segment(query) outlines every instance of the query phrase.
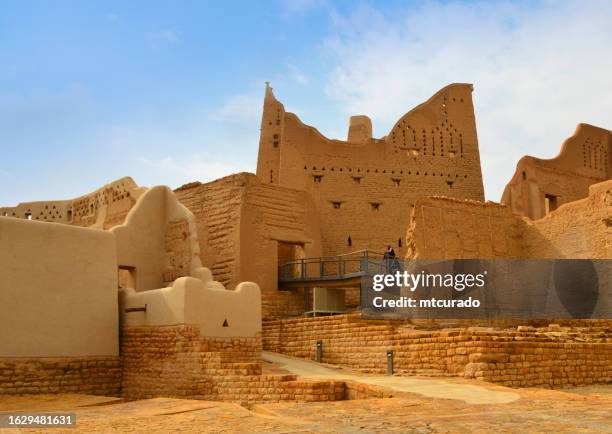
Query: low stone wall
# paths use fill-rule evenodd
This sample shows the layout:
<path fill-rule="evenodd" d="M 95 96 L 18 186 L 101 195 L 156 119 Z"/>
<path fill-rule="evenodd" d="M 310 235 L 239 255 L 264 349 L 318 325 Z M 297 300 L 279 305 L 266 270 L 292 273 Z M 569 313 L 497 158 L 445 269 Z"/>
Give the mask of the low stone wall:
<path fill-rule="evenodd" d="M 612 320 L 588 320 L 557 321 L 555 325 L 536 321 L 529 325 L 500 321 L 486 326 L 480 321 L 401 321 L 363 320 L 359 314 L 314 318 L 297 318 L 265 321 L 263 327 L 263 349 L 314 360 L 317 340 L 323 340 L 323 362 L 342 365 L 366 372 L 382 373 L 386 371 L 388 350 L 394 351 L 394 371 L 401 375 L 459 376 L 494 382 L 515 387 L 541 386 L 554 387 L 612 382 Z"/>
<path fill-rule="evenodd" d="M 289 400 L 304 401 L 322 401 L 344 399 L 344 383 L 340 381 L 298 381 L 295 375 L 273 374 L 263 374 L 259 361 L 261 350 L 261 337 L 247 338 L 202 338 L 197 327 L 181 325 L 164 327 L 124 327 L 121 346 L 124 363 L 122 390 L 123 397 L 129 400 L 142 399 L 162 396 L 237 402 L 243 404 Z"/>
<path fill-rule="evenodd" d="M 121 380 L 121 363 L 119 357 L 71 357 L 69 358 L 0 358 L 0 395 L 12 395 L 54 393 L 77 393 L 108 396 L 120 396 Z"/>

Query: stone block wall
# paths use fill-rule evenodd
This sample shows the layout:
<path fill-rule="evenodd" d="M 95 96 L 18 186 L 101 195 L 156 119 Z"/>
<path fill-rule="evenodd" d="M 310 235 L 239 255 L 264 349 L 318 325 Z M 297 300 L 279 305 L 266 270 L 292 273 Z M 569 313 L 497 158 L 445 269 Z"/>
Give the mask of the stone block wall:
<path fill-rule="evenodd" d="M 122 389 L 123 397 L 130 400 L 163 396 L 210 400 L 228 401 L 249 404 L 260 402 L 276 402 L 284 400 L 311 401 L 323 401 L 343 399 L 345 392 L 344 381 L 298 381 L 296 375 L 278 374 L 264 374 L 258 361 L 261 350 L 261 337 L 249 338 L 202 338 L 197 328 L 186 325 L 163 327 L 125 327 L 122 334 L 122 350 L 124 365 Z"/>
<path fill-rule="evenodd" d="M 119 357 L 71 357 L 69 358 L 0 358 L 0 395 L 11 395 L 57 393 L 76 393 L 109 396 L 120 396 L 121 382 L 121 362 Z"/>
<path fill-rule="evenodd" d="M 386 351 L 394 351 L 394 367 L 397 374 L 404 375 L 455 376 L 479 379 L 516 387 L 555 387 L 612 382 L 612 320 L 582 320 L 560 321 L 553 325 L 543 322 L 532 322 L 533 326 L 507 321 L 485 324 L 480 321 L 408 321 L 362 320 L 359 314 L 326 317 L 289 319 L 265 321 L 263 328 L 263 349 L 298 357 L 314 359 L 317 339 L 323 341 L 323 362 L 343 365 L 366 372 L 386 373 Z"/>

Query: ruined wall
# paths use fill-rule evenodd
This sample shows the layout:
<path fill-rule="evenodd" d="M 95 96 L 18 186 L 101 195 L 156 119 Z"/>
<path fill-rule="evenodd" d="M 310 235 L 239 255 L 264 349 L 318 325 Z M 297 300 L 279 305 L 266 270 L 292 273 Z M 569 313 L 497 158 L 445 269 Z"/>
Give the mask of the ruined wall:
<path fill-rule="evenodd" d="M 103 229 L 107 229 L 122 223 L 130 210 L 145 189 L 141 188 L 129 177 L 125 177 L 110 183 L 91 193 L 72 200 L 48 201 L 21 203 L 15 207 L 0 207 L 0 216 L 6 216 L 32 220 L 63 223 L 77 226 L 92 227 Z"/>
<path fill-rule="evenodd" d="M 612 180 L 590 185 L 589 197 L 563 205 L 545 217 L 534 221 L 514 214 L 509 206 L 490 202 L 464 201 L 437 197 L 421 198 L 416 201 L 410 220 L 410 226 L 406 237 L 407 249 L 406 258 L 437 259 L 501 258 L 548 259 L 599 259 L 612 258 Z"/>
<path fill-rule="evenodd" d="M 529 156 L 523 157 L 518 163 L 514 176 L 505 188 L 501 202 L 510 205 L 515 213 L 534 219 L 541 218 L 561 205 L 586 197 L 590 185 L 612 178 L 612 133 L 608 130 L 585 124 L 579 124 L 573 136 L 565 141 L 558 156 L 552 159 L 541 159 Z"/>
<path fill-rule="evenodd" d="M 306 401 L 330 401 L 343 398 L 345 393 L 344 383 L 337 381 L 298 381 L 294 375 L 262 373 L 262 366 L 257 362 L 261 349 L 261 339 L 259 335 L 249 338 L 203 338 L 197 328 L 186 325 L 169 327 L 127 327 L 122 330 L 122 352 L 124 363 L 122 389 L 124 399 L 144 399 L 162 396 L 237 402 L 243 404 L 250 404 L 258 402 L 275 402 L 287 400 Z"/>
<path fill-rule="evenodd" d="M 257 175 L 261 181 L 307 191 L 314 200 L 320 223 L 323 255 L 334 255 L 367 248 L 382 251 L 387 244 L 393 244 L 400 255 L 405 254 L 405 246 L 399 245 L 406 232 L 410 207 L 419 196 L 439 195 L 480 200 L 484 198 L 472 98 L 472 85 L 454 84 L 444 88 L 427 101 L 409 112 L 398 121 L 387 136 L 381 139 L 368 138 L 368 124 L 362 116 L 353 120 L 350 135 L 351 141 L 329 140 L 312 127 L 303 124 L 294 114 L 285 112 L 283 105 L 275 99 L 270 88 L 266 88 L 258 162 Z"/>
<path fill-rule="evenodd" d="M 555 387 L 612 382 L 612 343 L 611 334 L 612 320 L 581 320 L 559 321 L 553 325 L 539 321 L 531 325 L 517 325 L 500 321 L 498 325 L 480 321 L 402 321 L 362 320 L 358 314 L 327 317 L 284 319 L 265 321 L 263 329 L 263 349 L 303 358 L 314 359 L 317 340 L 323 340 L 323 363 L 338 364 L 366 372 L 386 373 L 386 351 L 394 351 L 394 366 L 397 373 L 403 375 L 457 376 L 494 382 L 513 387 Z"/>
<path fill-rule="evenodd" d="M 257 283 L 261 289 L 263 317 L 272 317 L 302 313 L 304 309 L 304 291 L 278 292 L 278 266 L 280 262 L 301 257 L 316 257 L 321 255 L 320 230 L 315 206 L 306 192 L 263 183 L 253 174 L 239 173 L 206 184 L 194 183 L 179 188 L 175 192 L 180 201 L 191 210 L 196 218 L 203 266 L 210 268 L 216 279 L 228 288 L 232 288 L 243 280 Z"/>
<path fill-rule="evenodd" d="M 528 222 L 527 233 L 523 242 L 527 257 L 534 258 L 571 258 L 594 259 L 612 259 L 612 180 L 589 186 L 589 193 L 588 197 L 564 205 L 543 218 L 532 222 Z"/>
<path fill-rule="evenodd" d="M 522 237 L 525 225 L 523 221 L 512 213 L 509 207 L 490 202 L 464 201 L 439 197 L 418 198 L 413 209 L 410 226 L 406 237 L 408 246 L 406 257 L 413 259 L 456 259 L 519 258 L 523 257 Z"/>

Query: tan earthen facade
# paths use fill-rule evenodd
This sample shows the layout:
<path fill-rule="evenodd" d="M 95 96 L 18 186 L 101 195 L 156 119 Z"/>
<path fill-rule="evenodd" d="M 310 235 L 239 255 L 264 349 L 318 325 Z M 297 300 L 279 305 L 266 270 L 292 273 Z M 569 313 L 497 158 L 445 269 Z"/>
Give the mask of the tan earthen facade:
<path fill-rule="evenodd" d="M 239 173 L 206 184 L 196 183 L 184 185 L 175 191 L 178 198 L 196 217 L 203 265 L 209 268 L 221 283 L 232 288 L 242 281 L 256 281 L 262 290 L 262 301 L 263 315 L 275 317 L 289 314 L 300 315 L 304 310 L 304 297 L 302 291 L 288 292 L 278 291 L 278 265 L 283 262 L 305 257 L 321 257 L 321 238 L 319 220 L 313 201 L 306 192 L 264 183 L 252 174 Z"/>
<path fill-rule="evenodd" d="M 468 84 L 453 84 L 442 89 L 424 103 L 411 110 L 398 120 L 387 136 L 377 139 L 371 137 L 371 123 L 365 115 L 351 119 L 348 141 L 332 140 L 325 137 L 314 128 L 303 124 L 296 115 L 285 111 L 284 107 L 274 96 L 270 87 L 266 89 L 263 111 L 257 170 L 257 176 L 263 182 L 307 191 L 314 200 L 321 227 L 321 247 L 323 255 L 336 255 L 362 249 L 382 250 L 391 243 L 401 257 L 406 250 L 400 241 L 406 232 L 411 206 L 418 197 L 440 195 L 463 199 L 483 200 L 484 196 L 474 112 L 472 101 L 472 86 Z"/>
<path fill-rule="evenodd" d="M 558 156 L 549 160 L 526 156 L 519 161 L 514 176 L 505 188 L 501 201 L 511 206 L 513 212 L 534 219 L 540 219 L 563 204 L 582 199 L 588 195 L 589 185 L 612 179 L 612 131 L 586 124 L 579 124 L 574 134 L 563 143 Z"/>

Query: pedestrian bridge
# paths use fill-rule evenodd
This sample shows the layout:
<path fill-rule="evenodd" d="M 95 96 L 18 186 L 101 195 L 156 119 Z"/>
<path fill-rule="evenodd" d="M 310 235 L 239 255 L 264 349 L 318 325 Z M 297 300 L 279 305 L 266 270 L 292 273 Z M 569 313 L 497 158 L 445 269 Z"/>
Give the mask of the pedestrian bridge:
<path fill-rule="evenodd" d="M 373 268 L 380 268 L 384 272 L 383 254 L 369 250 L 361 250 L 353 252 L 335 256 L 304 258 L 284 263 L 279 266 L 278 277 L 279 290 L 287 290 L 298 288 L 311 288 L 315 287 L 336 288 L 360 287 L 362 277 L 367 271 L 371 273 Z"/>

